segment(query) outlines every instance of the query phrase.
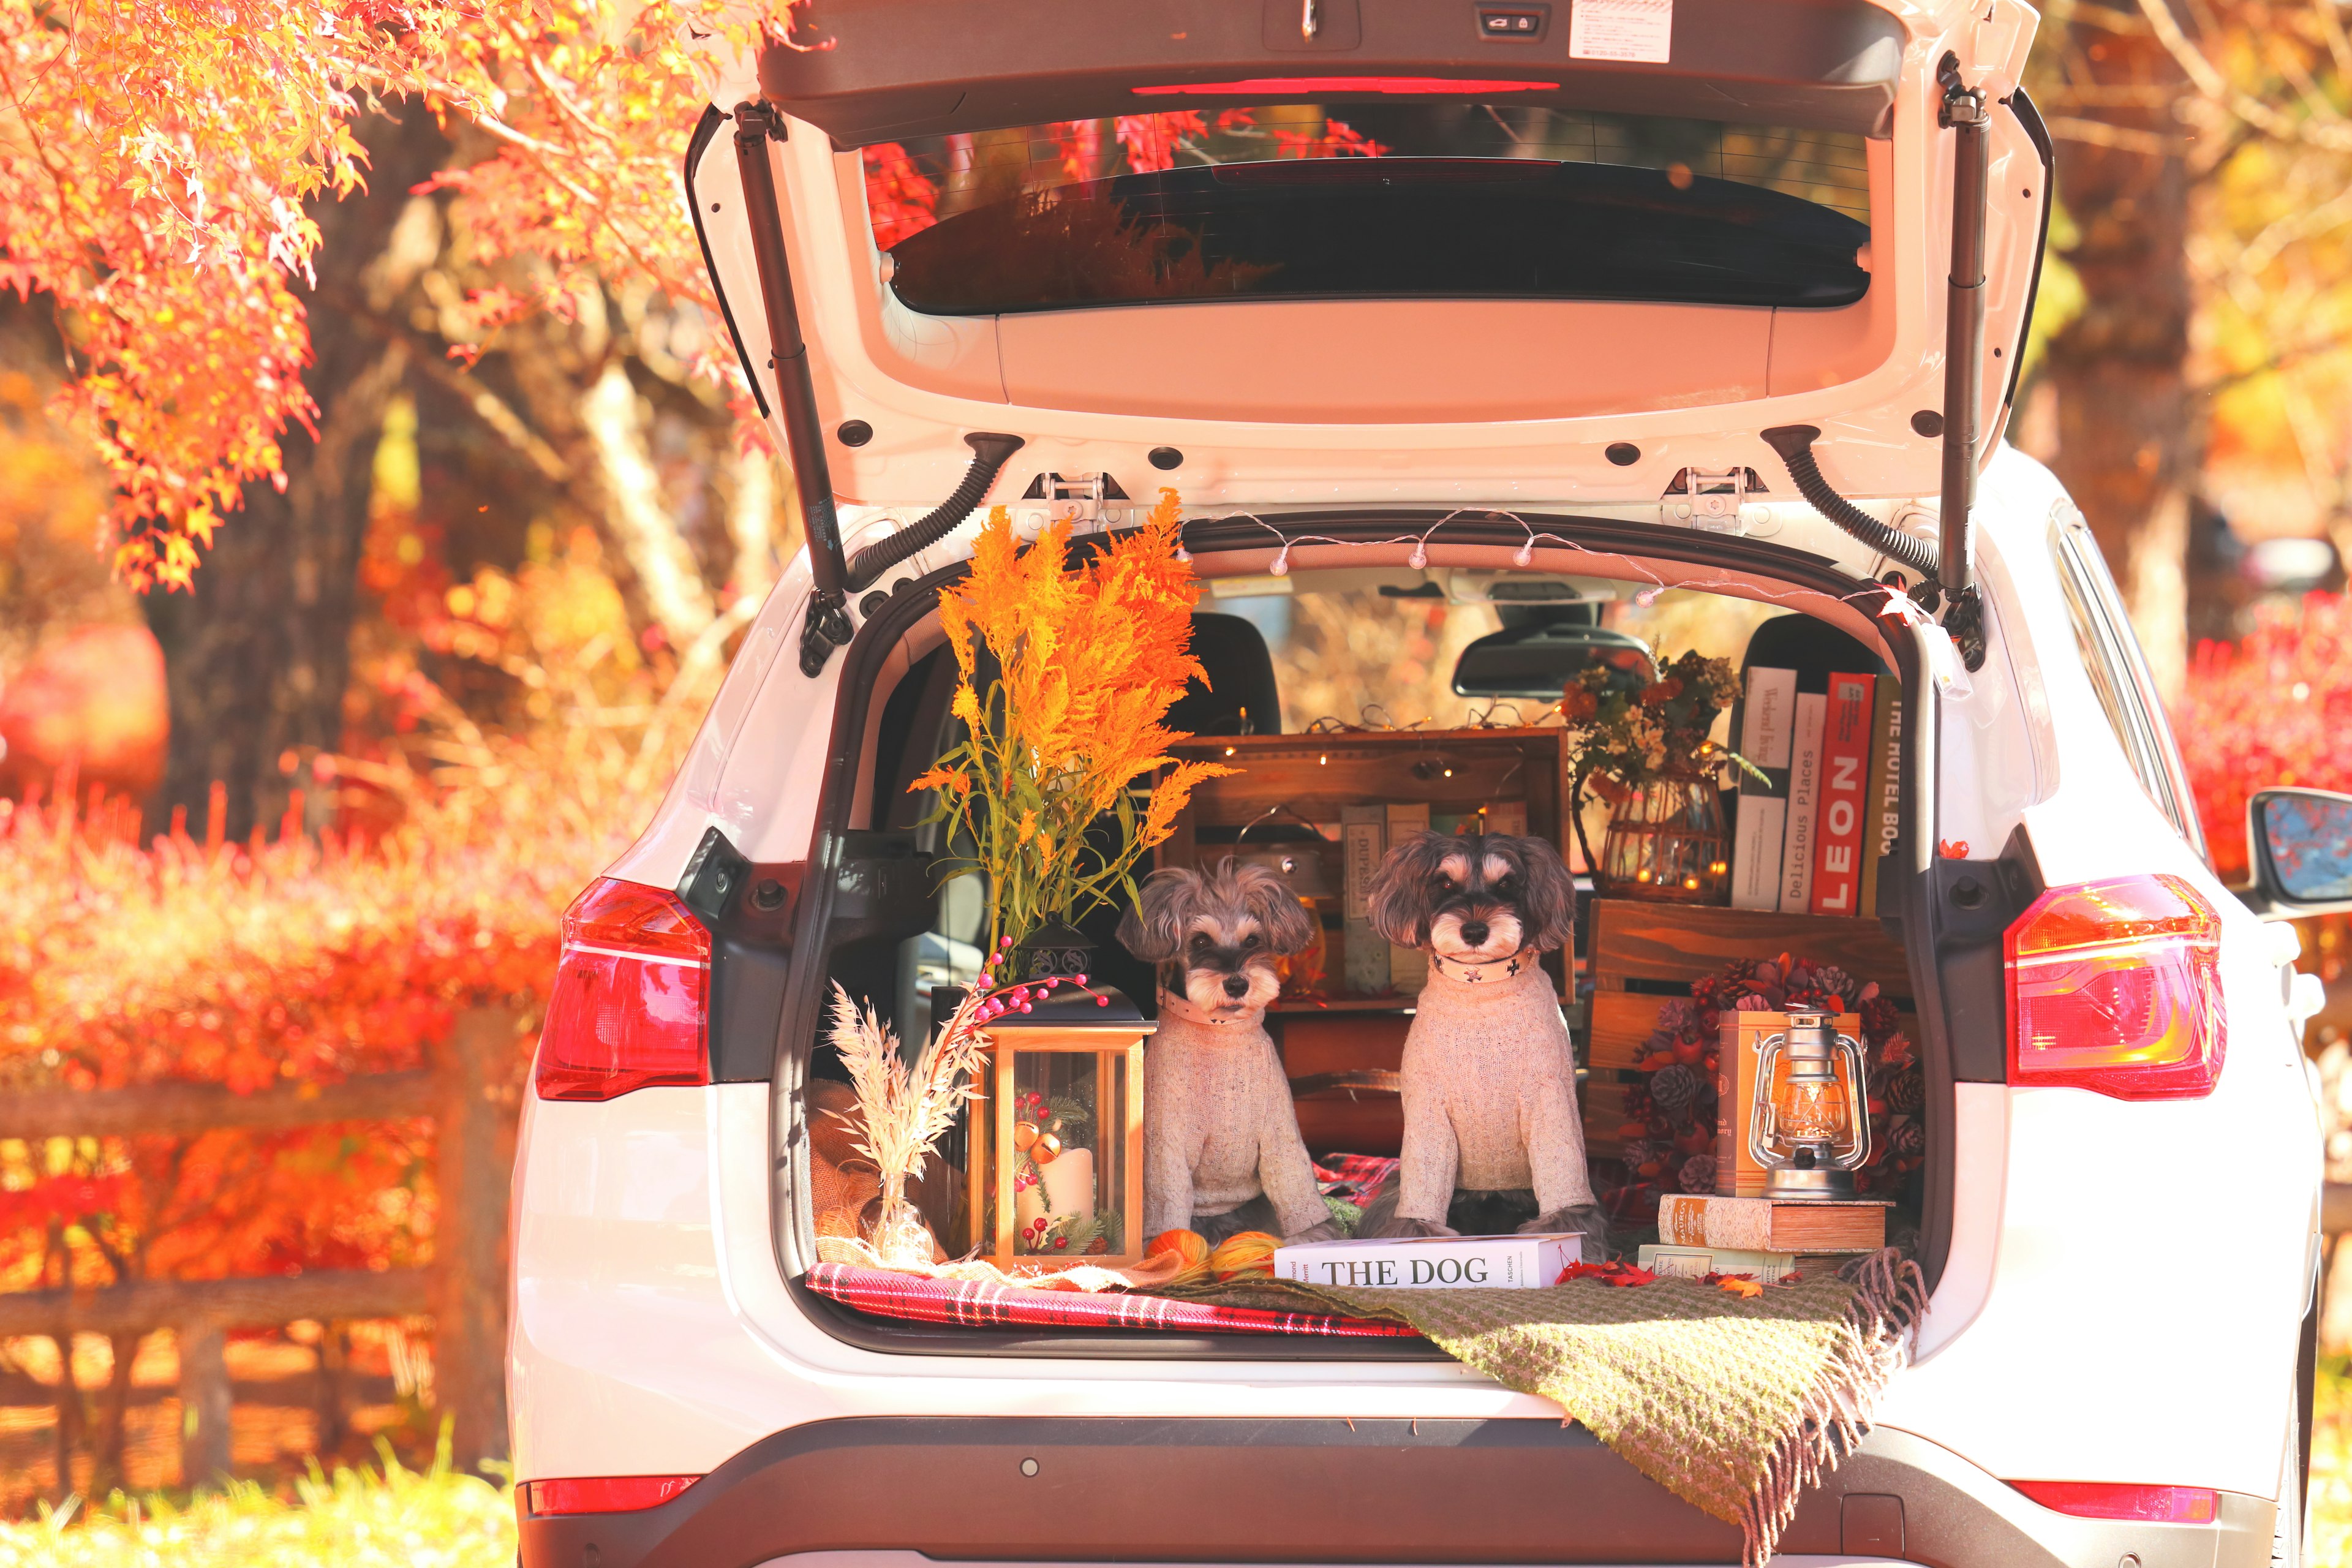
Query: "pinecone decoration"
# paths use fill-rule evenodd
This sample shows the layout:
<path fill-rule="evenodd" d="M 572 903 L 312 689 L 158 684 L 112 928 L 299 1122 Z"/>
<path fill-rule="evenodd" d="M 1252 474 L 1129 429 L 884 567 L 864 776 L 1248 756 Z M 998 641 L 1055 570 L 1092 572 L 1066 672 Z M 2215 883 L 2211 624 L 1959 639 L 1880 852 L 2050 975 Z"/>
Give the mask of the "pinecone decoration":
<path fill-rule="evenodd" d="M 1685 1157 L 1678 1175 L 1678 1186 L 1685 1194 L 1711 1194 L 1715 1187 L 1717 1160 L 1713 1154 L 1698 1153 Z"/>
<path fill-rule="evenodd" d="M 1660 1112 L 1669 1117 L 1675 1117 L 1691 1109 L 1698 1099 L 1704 1087 L 1700 1075 L 1688 1066 L 1677 1063 L 1661 1068 L 1650 1077 L 1649 1085 L 1651 1098 Z"/>
<path fill-rule="evenodd" d="M 1619 1155 L 1629 1173 L 1629 1179 L 1641 1179 L 1641 1167 L 1659 1158 L 1662 1151 L 1646 1140 L 1636 1139 L 1625 1142 Z"/>
<path fill-rule="evenodd" d="M 1925 1151 L 1925 1136 L 1923 1124 L 1916 1121 L 1904 1121 L 1894 1127 L 1888 1139 L 1891 1153 L 1898 1160 L 1913 1159 L 1923 1155 Z"/>
<path fill-rule="evenodd" d="M 1923 1071 L 1916 1064 L 1897 1071 L 1888 1079 L 1884 1089 L 1885 1100 L 1889 1110 L 1898 1114 L 1916 1115 L 1924 1108 L 1926 1094 Z"/>

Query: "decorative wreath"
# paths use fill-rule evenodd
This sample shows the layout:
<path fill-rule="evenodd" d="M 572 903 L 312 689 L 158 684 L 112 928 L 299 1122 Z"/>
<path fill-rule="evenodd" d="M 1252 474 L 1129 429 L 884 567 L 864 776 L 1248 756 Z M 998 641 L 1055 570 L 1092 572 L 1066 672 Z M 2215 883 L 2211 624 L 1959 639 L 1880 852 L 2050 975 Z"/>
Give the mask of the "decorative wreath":
<path fill-rule="evenodd" d="M 1694 985 L 1692 997 L 1666 1000 L 1637 1066 L 1643 1079 L 1627 1089 L 1625 1123 L 1621 1127 L 1622 1179 L 1613 1189 L 1604 1181 L 1604 1195 L 1621 1221 L 1645 1223 L 1654 1216 L 1658 1196 L 1666 1192 L 1711 1193 L 1715 1189 L 1720 1026 L 1723 1012 L 1817 1008 L 1829 1014 L 1859 1013 L 1869 1077 L 1872 1154 L 1855 1178 L 1864 1194 L 1889 1196 L 1924 1160 L 1924 1078 L 1910 1040 L 1897 1029 L 1899 1012 L 1874 982 L 1862 983 L 1833 965 L 1784 953 L 1773 960 L 1738 960 Z"/>

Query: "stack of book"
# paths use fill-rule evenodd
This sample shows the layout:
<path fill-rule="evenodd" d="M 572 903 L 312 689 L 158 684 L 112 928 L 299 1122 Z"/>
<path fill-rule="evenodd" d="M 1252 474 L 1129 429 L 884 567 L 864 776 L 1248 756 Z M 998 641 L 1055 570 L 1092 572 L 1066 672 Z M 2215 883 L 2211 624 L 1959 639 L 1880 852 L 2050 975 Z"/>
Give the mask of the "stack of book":
<path fill-rule="evenodd" d="M 1899 832 L 1899 762 L 1902 735 L 1902 696 L 1898 684 L 1869 673 L 1830 672 L 1823 691 L 1800 691 L 1797 670 L 1759 666 L 1748 668 L 1737 749 L 1767 776 L 1740 775 L 1733 862 L 1733 906 L 1743 909 L 1822 915 L 1874 916 L 1879 861 Z"/>

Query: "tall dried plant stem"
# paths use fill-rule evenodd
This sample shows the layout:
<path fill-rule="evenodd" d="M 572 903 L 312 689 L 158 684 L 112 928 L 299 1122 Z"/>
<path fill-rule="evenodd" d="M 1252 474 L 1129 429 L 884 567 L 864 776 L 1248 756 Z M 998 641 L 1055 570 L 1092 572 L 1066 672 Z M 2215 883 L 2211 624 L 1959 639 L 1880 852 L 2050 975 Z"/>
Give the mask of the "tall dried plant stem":
<path fill-rule="evenodd" d="M 953 1124 L 958 1111 L 979 1094 L 978 1068 L 986 1061 L 989 1039 L 975 1025 L 983 994 L 971 989 L 908 1068 L 896 1035 L 870 1007 L 861 1007 L 837 982 L 833 1005 L 833 1037 L 858 1099 L 861 1139 L 852 1146 L 876 1164 L 881 1184 L 881 1215 L 871 1242 L 887 1266 L 931 1261 L 930 1239 L 907 1199 L 907 1185 Z"/>

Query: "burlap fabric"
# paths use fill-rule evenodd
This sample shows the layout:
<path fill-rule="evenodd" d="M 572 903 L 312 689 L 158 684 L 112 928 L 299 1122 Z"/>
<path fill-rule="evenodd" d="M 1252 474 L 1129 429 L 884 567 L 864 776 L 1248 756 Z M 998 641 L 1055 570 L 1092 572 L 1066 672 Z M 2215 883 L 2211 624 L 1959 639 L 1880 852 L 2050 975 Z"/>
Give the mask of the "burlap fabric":
<path fill-rule="evenodd" d="M 1157 1289 L 1262 1308 L 1317 1304 L 1354 1316 L 1407 1322 L 1454 1357 L 1510 1388 L 1549 1398 L 1641 1471 L 1696 1506 L 1744 1530 L 1747 1568 L 1761 1568 L 1794 1512 L 1801 1491 L 1833 1468 L 1866 1431 L 1873 1405 L 1907 1357 L 1912 1333 L 1926 1306 L 1917 1268 L 1894 1249 L 1858 1259 L 1837 1275 L 1817 1274 L 1744 1300 L 1696 1281 L 1671 1279 L 1624 1289 L 1587 1278 L 1543 1289 L 1342 1290 L 1267 1280 L 1240 1290 Z"/>

